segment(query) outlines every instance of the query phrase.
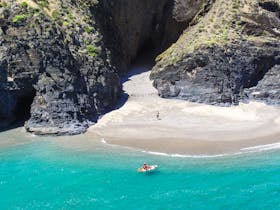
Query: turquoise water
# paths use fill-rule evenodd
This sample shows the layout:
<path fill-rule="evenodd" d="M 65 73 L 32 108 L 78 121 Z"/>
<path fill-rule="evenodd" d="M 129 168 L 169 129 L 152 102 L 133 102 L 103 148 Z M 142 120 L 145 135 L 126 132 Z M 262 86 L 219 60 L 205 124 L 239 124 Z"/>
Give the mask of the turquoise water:
<path fill-rule="evenodd" d="M 0 209 L 128 209 L 157 209 L 161 210 L 178 209 L 280 209 L 280 151 L 275 151 L 230 157 L 197 159 L 191 158 L 175 158 L 151 155 L 135 151 L 109 147 L 98 145 L 95 149 L 78 151 L 61 147 L 47 141 L 38 141 L 28 144 L 9 147 L 0 149 Z M 138 174 L 135 169 L 144 162 L 155 163 L 160 166 L 158 172 L 149 174 Z"/>

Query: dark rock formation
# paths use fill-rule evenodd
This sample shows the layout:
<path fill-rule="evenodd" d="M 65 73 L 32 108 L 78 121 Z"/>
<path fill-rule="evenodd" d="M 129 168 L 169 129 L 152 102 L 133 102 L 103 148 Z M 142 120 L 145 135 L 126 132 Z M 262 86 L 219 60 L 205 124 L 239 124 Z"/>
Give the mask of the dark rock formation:
<path fill-rule="evenodd" d="M 190 101 L 195 102 L 217 105 L 224 105 L 237 104 L 241 100 L 246 100 L 248 95 L 244 93 L 244 89 L 254 87 L 263 77 L 267 72 L 277 64 L 280 64 L 279 54 L 280 44 L 259 46 L 255 46 L 251 43 L 243 42 L 237 42 L 225 47 L 211 46 L 205 47 L 195 51 L 194 53 L 187 55 L 175 64 L 168 66 L 157 74 L 154 84 L 162 97 L 176 97 Z M 270 83 L 271 87 L 279 91 L 279 83 L 276 76 L 275 81 Z"/>
<path fill-rule="evenodd" d="M 178 39 L 179 40 L 158 57 L 151 76 L 162 97 L 175 97 L 197 102 L 224 105 L 234 104 L 251 99 L 264 101 L 271 104 L 279 104 L 280 28 L 280 11 L 279 0 L 240 0 L 236 1 L 220 0 L 86 0 L 71 1 L 66 0 L 50 1 L 33 1 L 5 0 L 0 2 L 0 129 L 20 120 L 27 120 L 25 126 L 28 131 L 38 134 L 53 134 L 58 135 L 82 133 L 103 114 L 113 108 L 119 96 L 120 88 L 119 75 L 127 72 L 127 67 L 137 55 L 151 51 L 158 54 Z"/>
<path fill-rule="evenodd" d="M 172 43 L 177 40 L 179 36 L 201 8 L 204 0 L 141 0 L 104 0 L 99 2 L 97 12 L 99 21 L 108 44 L 116 56 L 116 65 L 119 66 L 121 71 L 125 72 L 127 67 L 140 51 L 146 48 L 150 51 L 157 53 L 167 48 Z"/>
<path fill-rule="evenodd" d="M 248 95 L 250 100 L 263 101 L 264 101 L 268 104 L 276 105 L 280 105 L 280 87 L 279 83 L 280 79 L 280 65 L 275 65 L 274 67 L 270 68 L 268 72 L 264 75 L 263 79 L 260 80 L 257 85 L 251 88 L 247 89 L 245 89 L 245 93 Z"/>
<path fill-rule="evenodd" d="M 58 135 L 82 133 L 87 129 L 88 125 L 96 121 L 99 116 L 114 107 L 120 91 L 120 85 L 118 73 L 126 72 L 126 68 L 143 47 L 152 50 L 156 47 L 159 51 L 176 40 L 187 24 L 196 14 L 202 4 L 202 0 L 195 1 L 171 0 L 139 1 L 123 0 L 113 1 L 109 0 L 91 1 L 67 1 L 63 0 L 55 1 L 45 1 L 44 5 L 37 1 L 22 2 L 11 0 L 6 0 L 6 4 L 1 4 L 0 13 L 1 40 L 0 45 L 0 106 L 0 128 L 19 120 L 29 120 L 24 124 L 27 130 L 36 134 L 53 134 Z"/>
<path fill-rule="evenodd" d="M 37 134 L 54 134 L 58 135 L 69 134 L 75 134 L 84 132 L 90 122 L 96 120 L 97 116 L 110 108 L 116 103 L 120 89 L 119 80 L 114 68 L 107 61 L 107 56 L 105 52 L 105 48 L 97 52 L 97 45 L 102 46 L 102 42 L 96 43 L 92 41 L 88 51 L 82 51 L 83 42 L 86 42 L 84 32 L 76 33 L 75 29 L 71 31 L 50 19 L 47 15 L 36 9 L 24 5 L 10 4 L 6 8 L 2 8 L 0 12 L 3 17 L 1 20 L 1 43 L 0 47 L 1 55 L 0 117 L 2 122 L 1 127 L 6 126 L 23 115 L 29 115 L 31 105 L 31 117 L 26 123 L 26 129 Z M 77 30 L 81 30 L 80 25 L 76 25 Z M 91 36 L 96 37 L 93 31 Z"/>
<path fill-rule="evenodd" d="M 196 102 L 219 105 L 226 105 L 237 104 L 241 101 L 246 101 L 249 99 L 255 99 L 266 102 L 270 104 L 280 104 L 279 98 L 280 92 L 279 87 L 280 41 L 280 34 L 279 1 L 273 1 L 233 1 L 217 0 L 207 14 L 199 20 L 197 24 L 186 30 L 178 42 L 164 53 L 158 57 L 158 64 L 154 67 L 151 77 L 154 81 L 154 85 L 158 90 L 161 97 L 174 97 Z"/>

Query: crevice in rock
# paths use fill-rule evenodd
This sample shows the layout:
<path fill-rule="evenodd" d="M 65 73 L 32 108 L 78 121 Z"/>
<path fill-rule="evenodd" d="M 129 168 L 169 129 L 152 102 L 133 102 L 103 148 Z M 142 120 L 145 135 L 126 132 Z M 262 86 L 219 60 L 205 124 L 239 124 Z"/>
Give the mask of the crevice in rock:
<path fill-rule="evenodd" d="M 153 38 L 148 38 L 143 44 L 143 45 L 138 48 L 137 52 L 136 57 L 132 62 L 132 63 L 139 59 L 140 58 L 144 56 L 145 57 L 149 56 L 148 55 L 152 57 L 155 57 L 156 49 L 156 43 L 151 39 Z"/>
<path fill-rule="evenodd" d="M 273 12 L 280 12 L 280 8 L 278 4 L 276 3 L 278 2 L 271 1 L 267 1 L 265 2 L 261 2 L 260 1 L 259 6 L 268 11 Z"/>
<path fill-rule="evenodd" d="M 126 74 L 130 75 L 130 76 L 134 74 L 129 71 L 134 68 L 132 67 L 139 66 L 146 66 L 145 70 L 148 67 L 152 68 L 153 65 L 155 65 L 155 59 L 158 54 L 159 50 L 160 50 L 152 38 L 148 38 L 139 48 L 135 57 L 128 66 L 128 71 Z M 137 72 L 140 73 L 142 72 Z M 144 69 L 143 67 L 142 69 Z"/>
<path fill-rule="evenodd" d="M 269 70 L 277 63 L 274 57 L 260 57 L 254 61 L 254 65 L 256 66 L 256 69 L 254 73 L 255 73 L 248 82 L 247 86 L 243 87 L 245 88 L 249 88 L 257 86 L 257 85 L 264 77 Z"/>
<path fill-rule="evenodd" d="M 155 58 L 157 54 L 158 50 L 154 41 L 150 38 L 148 38 L 138 50 L 136 56 L 132 61 L 128 67 L 128 69 L 127 73 L 122 74 L 121 77 L 121 83 L 122 85 L 126 82 L 132 77 L 139 74 L 143 73 L 152 69 L 152 68 L 155 64 Z M 113 110 L 121 108 L 127 101 L 129 97 L 128 93 L 127 93 L 123 91 L 119 99 L 117 104 L 114 108 Z"/>
<path fill-rule="evenodd" d="M 21 92 L 17 93 L 17 97 L 16 102 L 13 113 L 15 117 L 15 122 L 13 123 L 22 123 L 30 118 L 31 116 L 30 112 L 32 103 L 36 94 L 36 93 L 35 89 L 31 89 L 26 91 L 19 91 Z"/>
<path fill-rule="evenodd" d="M 96 8 L 92 8 L 91 11 L 94 14 L 98 14 L 96 20 L 104 37 L 105 44 L 111 53 L 111 62 L 116 68 L 121 78 L 122 85 L 131 77 L 135 75 L 140 74 L 152 69 L 155 64 L 155 57 L 160 54 L 171 46 L 180 36 L 192 20 L 201 9 L 205 9 L 204 1 L 200 0 L 195 2 L 191 1 L 157 0 L 152 1 L 148 0 L 129 0 L 105 0 L 100 2 Z M 124 105 L 129 96 L 124 91 L 115 109 L 117 109 Z"/>
<path fill-rule="evenodd" d="M 153 0 L 155 1 L 145 0 L 141 1 L 135 0 L 126 1 L 128 0 L 105 0 L 100 2 L 96 8 L 92 8 L 91 12 L 95 14 L 101 14 L 96 16 L 97 25 L 99 25 L 103 35 L 106 45 L 112 53 L 111 60 L 121 74 L 127 73 L 130 65 L 141 55 L 143 50 L 149 48 L 150 51 L 153 51 L 153 55 L 159 54 L 168 48 L 173 43 L 177 40 L 182 33 L 188 26 L 189 22 L 193 19 L 202 6 L 203 2 L 199 0 L 196 4 L 188 2 L 169 0 Z"/>

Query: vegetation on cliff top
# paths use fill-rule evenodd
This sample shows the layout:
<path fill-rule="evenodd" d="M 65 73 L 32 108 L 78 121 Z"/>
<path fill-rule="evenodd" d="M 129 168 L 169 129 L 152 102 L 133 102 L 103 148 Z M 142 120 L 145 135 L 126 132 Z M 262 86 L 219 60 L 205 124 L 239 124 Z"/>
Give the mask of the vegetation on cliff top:
<path fill-rule="evenodd" d="M 78 51 L 86 56 L 91 57 L 96 57 L 100 51 L 97 46 L 98 38 L 98 32 L 94 28 L 95 23 L 89 8 L 94 5 L 98 4 L 97 0 L 86 1 L 84 0 L 79 0 L 78 2 L 74 2 L 63 0 L 53 1 L 55 0 L 17 0 L 18 4 L 22 7 L 25 13 L 18 14 L 13 18 L 12 22 L 16 24 L 25 20 L 29 17 L 32 17 L 31 11 L 36 11 L 41 13 L 65 30 L 65 43 L 72 43 L 71 50 L 74 54 Z M 5 5 L 10 3 L 8 0 L 1 3 Z"/>
<path fill-rule="evenodd" d="M 260 11 L 260 4 L 268 1 L 262 0 L 216 0 L 209 12 L 203 17 L 201 17 L 197 24 L 188 28 L 179 39 L 179 40 L 163 53 L 157 57 L 157 60 L 161 66 L 170 65 L 174 64 L 187 54 L 193 52 L 201 47 L 217 45 L 218 46 L 225 46 L 237 40 L 259 41 L 264 42 L 271 39 L 280 39 L 257 23 L 252 16 Z M 260 28 L 261 32 L 257 34 L 251 34 L 245 33 L 246 21 Z M 276 4 L 280 5 L 280 0 L 273 0 Z"/>
<path fill-rule="evenodd" d="M 110 52 L 106 48 L 103 37 L 99 30 L 101 26 L 95 22 L 95 15 L 94 8 L 81 5 L 71 0 L 8 0 L 0 1 L 2 6 L 0 10 L 1 33 L 2 37 L 1 52 L 2 68 L 0 78 L 0 106 L 0 117 L 1 121 L 0 128 L 10 125 L 16 120 L 21 120 L 21 115 L 24 115 L 25 126 L 26 130 L 37 134 L 72 135 L 85 132 L 88 126 L 97 119 L 99 115 L 112 108 L 116 103 L 120 88 L 119 78 L 115 70 L 115 66 L 111 65 Z"/>

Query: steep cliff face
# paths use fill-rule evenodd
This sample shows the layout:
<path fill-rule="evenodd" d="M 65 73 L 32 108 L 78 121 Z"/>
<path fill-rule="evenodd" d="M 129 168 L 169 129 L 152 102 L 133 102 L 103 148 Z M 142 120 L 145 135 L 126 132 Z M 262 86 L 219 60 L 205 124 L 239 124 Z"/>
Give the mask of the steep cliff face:
<path fill-rule="evenodd" d="M 280 104 L 279 98 L 280 92 L 279 76 L 280 52 L 280 4 L 279 0 L 270 1 L 262 0 L 236 0 L 232 1 L 222 0 L 216 0 L 208 13 L 197 20 L 197 24 L 187 29 L 176 43 L 165 52 L 157 58 L 157 63 L 153 70 L 151 77 L 154 81 L 154 86 L 158 89 L 159 93 L 162 97 L 174 97 L 202 103 L 225 105 L 236 104 L 242 101 L 250 99 L 257 99 L 272 104 Z"/>
<path fill-rule="evenodd" d="M 157 53 L 168 47 L 172 43 L 177 40 L 179 36 L 189 23 L 203 6 L 203 0 L 140 0 L 102 0 L 104 1 L 99 1 L 97 13 L 102 27 L 104 36 L 107 38 L 108 44 L 116 56 L 115 60 L 121 71 L 125 72 L 127 66 L 145 47 L 147 51 Z"/>
<path fill-rule="evenodd" d="M 38 134 L 53 134 L 57 135 L 82 133 L 87 129 L 88 125 L 96 121 L 99 116 L 112 108 L 116 103 L 121 88 L 118 74 L 126 72 L 126 68 L 139 52 L 144 48 L 161 50 L 177 39 L 179 35 L 203 5 L 203 0 L 157 0 L 153 1 L 147 0 L 142 1 L 130 0 L 101 0 L 80 1 L 62 0 L 55 1 L 49 0 L 6 0 L 1 2 L 0 13 L 1 40 L 0 45 L 0 128 L 5 127 L 21 118 L 28 121 L 24 124 L 28 131 Z"/>
<path fill-rule="evenodd" d="M 1 20 L 1 44 L 0 48 L 1 56 L 1 66 L 0 115 L 2 126 L 6 126 L 23 115 L 31 115 L 25 126 L 28 131 L 38 134 L 77 134 L 85 131 L 90 121 L 94 121 L 98 115 L 112 107 L 117 100 L 120 88 L 118 76 L 115 69 L 108 61 L 110 60 L 99 34 L 93 27 L 94 23 L 90 21 L 90 12 L 66 2 L 58 2 L 54 5 L 49 5 L 54 11 L 46 7 L 46 11 L 34 2 L 27 4 L 26 2 L 18 3 L 11 1 L 5 4 L 0 10 Z M 86 19 L 80 20 L 76 18 L 80 15 Z M 52 12 L 51 17 L 46 13 Z"/>

